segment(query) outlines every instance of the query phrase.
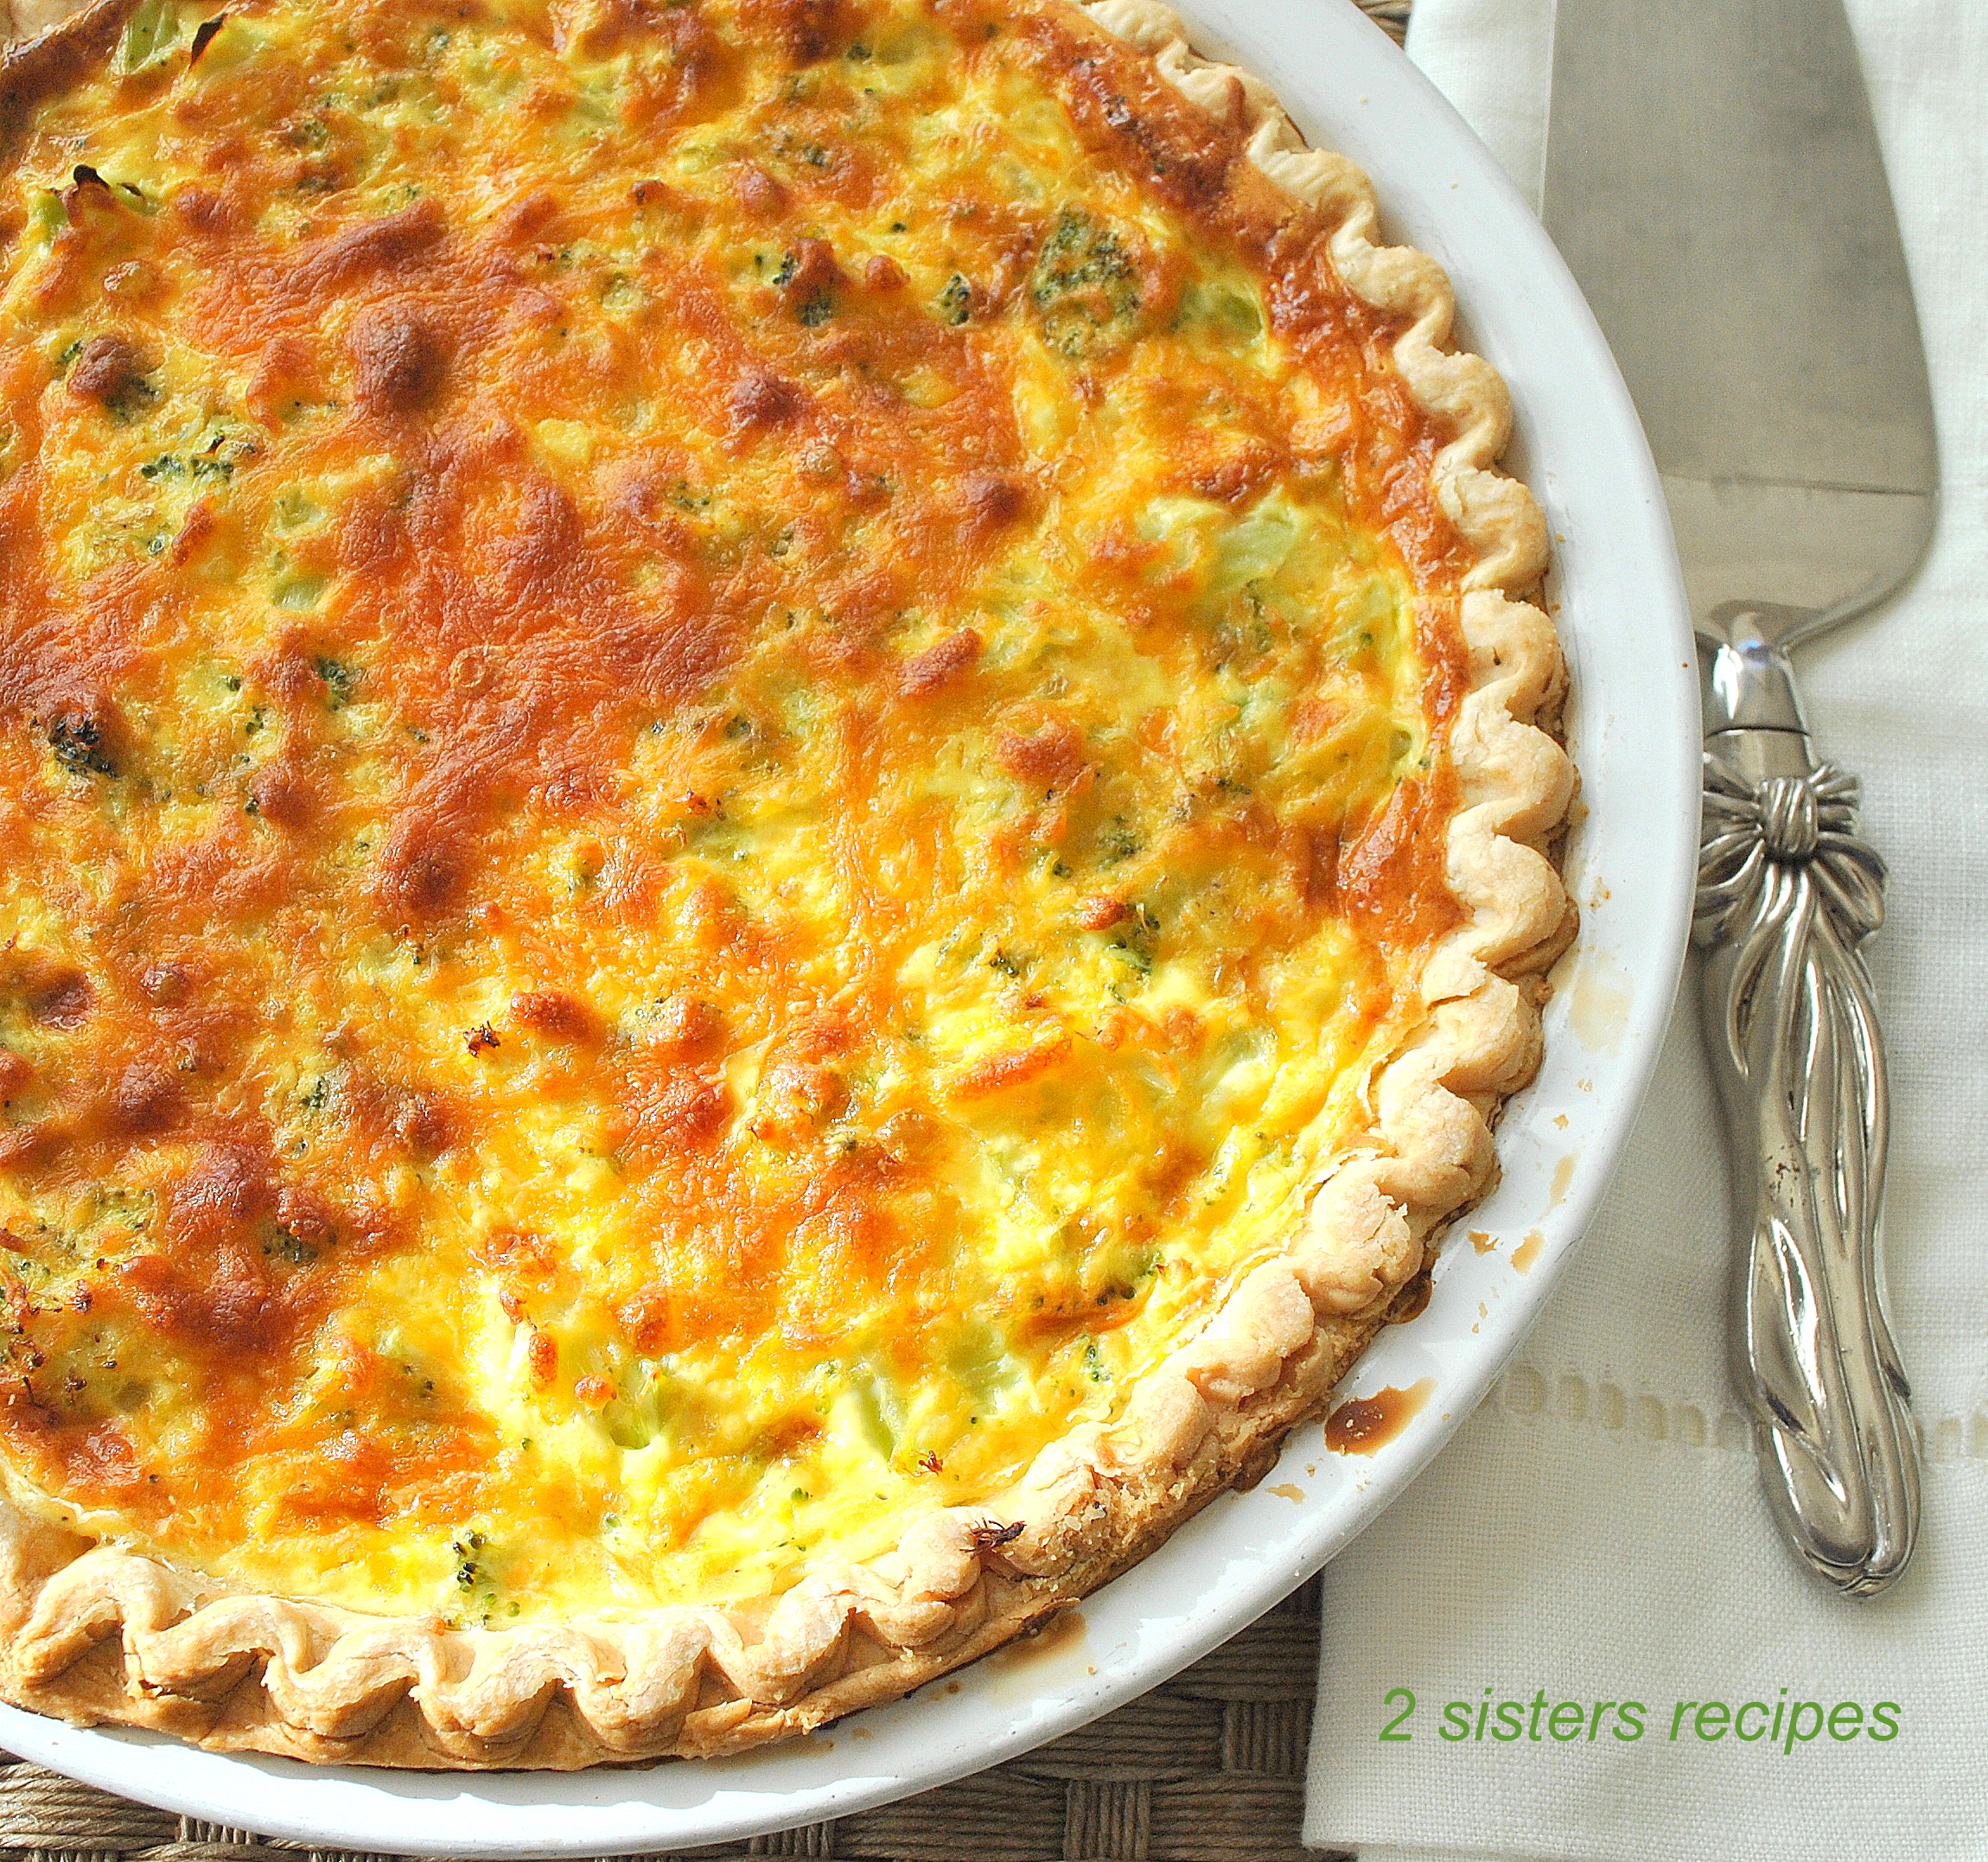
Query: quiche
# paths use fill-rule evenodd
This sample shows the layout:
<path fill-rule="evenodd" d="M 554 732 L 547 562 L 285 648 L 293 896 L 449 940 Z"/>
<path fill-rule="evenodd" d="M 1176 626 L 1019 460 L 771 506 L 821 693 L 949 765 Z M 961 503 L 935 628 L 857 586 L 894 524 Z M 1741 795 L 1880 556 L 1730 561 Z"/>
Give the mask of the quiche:
<path fill-rule="evenodd" d="M 1541 976 L 1573 922 L 1548 850 L 1570 800 L 1539 511 L 1495 466 L 1510 410 L 1490 367 L 1448 347 L 1451 295 L 1432 261 L 1382 245 L 1364 177 L 1302 142 L 1258 81 L 1192 54 L 1173 15 L 1135 0 L 105 0 L 14 45 L 0 80 L 0 1693 L 32 1709 L 309 1759 L 435 1767 L 545 1766 L 737 1751 L 904 1693 L 1036 1623 L 1131 1564 L 1223 1487 L 1257 1475 L 1418 1281 L 1440 1227 L 1488 1182 L 1495 1109 L 1536 1066 Z"/>

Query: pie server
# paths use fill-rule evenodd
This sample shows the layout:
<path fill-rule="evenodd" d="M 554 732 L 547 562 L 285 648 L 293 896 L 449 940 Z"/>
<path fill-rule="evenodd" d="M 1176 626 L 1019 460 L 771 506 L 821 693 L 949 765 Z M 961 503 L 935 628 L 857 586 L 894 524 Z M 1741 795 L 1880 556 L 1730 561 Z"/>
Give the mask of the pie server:
<path fill-rule="evenodd" d="M 1877 1013 L 1860 945 L 1882 922 L 1884 865 L 1855 832 L 1857 779 L 1814 756 L 1792 676 L 1788 650 L 1875 603 L 1908 577 L 1927 546 L 1939 507 L 1935 432 L 1921 339 L 1890 198 L 1843 0 L 1558 0 L 1543 214 L 1616 354 L 1647 432 L 1672 514 L 1699 642 L 1704 737 L 1703 828 L 1694 938 L 1705 949 L 1704 1020 L 1729 1125 L 1739 1233 L 1732 1340 L 1735 1375 L 1756 1421 L 1764 1485 L 1780 1526 L 1809 1567 L 1844 1591 L 1870 1596 L 1896 1578 L 1912 1554 L 1921 1512 L 1917 1434 L 1881 1296 L 1877 1226 L 1886 1161 L 1888 1093 Z"/>

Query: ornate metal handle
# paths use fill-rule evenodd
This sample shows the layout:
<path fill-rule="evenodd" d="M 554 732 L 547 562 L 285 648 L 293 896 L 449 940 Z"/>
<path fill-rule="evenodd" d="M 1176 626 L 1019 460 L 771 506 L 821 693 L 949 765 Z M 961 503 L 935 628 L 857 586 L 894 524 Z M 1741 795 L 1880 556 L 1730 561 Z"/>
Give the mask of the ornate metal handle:
<path fill-rule="evenodd" d="M 1883 862 L 1854 833 L 1857 781 L 1826 765 L 1812 766 L 1804 734 L 1786 729 L 1725 731 L 1708 743 L 1694 940 L 1707 950 L 1704 1021 L 1733 1138 L 1736 1208 L 1744 1242 L 1735 1291 L 1735 1375 L 1759 1423 L 1763 1483 L 1780 1525 L 1800 1554 L 1826 1580 L 1854 1595 L 1875 1595 L 1902 1571 L 1915 1544 L 1920 1509 L 1918 1442 L 1905 1379 L 1883 1309 L 1876 1247 L 1888 1140 L 1888 1086 L 1875 1000 L 1859 945 L 1883 920 Z"/>

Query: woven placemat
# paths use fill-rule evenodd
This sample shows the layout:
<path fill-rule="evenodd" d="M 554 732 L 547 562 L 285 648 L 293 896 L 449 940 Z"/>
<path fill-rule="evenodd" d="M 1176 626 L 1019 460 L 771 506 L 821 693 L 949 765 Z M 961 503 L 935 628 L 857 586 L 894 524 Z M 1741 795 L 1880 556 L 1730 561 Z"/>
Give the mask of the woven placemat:
<path fill-rule="evenodd" d="M 1399 43 L 1404 41 L 1413 0 L 1355 0 L 1361 10 L 1378 23 Z"/>
<path fill-rule="evenodd" d="M 732 1845 L 681 1852 L 711 1862 L 754 1855 L 860 1859 L 872 1862 L 1334 1862 L 1300 1843 L 1303 1782 L 1316 1681 L 1319 1592 L 1316 1578 L 1211 1655 L 1125 1707 L 1015 1761 L 894 1805 Z M 0 1753 L 0 1862 L 246 1862 L 307 1854 L 310 1862 L 387 1862 L 389 1859 L 297 1846 L 147 1808 Z M 1412 0 L 1356 0 L 1398 42 L 1405 33 Z"/>

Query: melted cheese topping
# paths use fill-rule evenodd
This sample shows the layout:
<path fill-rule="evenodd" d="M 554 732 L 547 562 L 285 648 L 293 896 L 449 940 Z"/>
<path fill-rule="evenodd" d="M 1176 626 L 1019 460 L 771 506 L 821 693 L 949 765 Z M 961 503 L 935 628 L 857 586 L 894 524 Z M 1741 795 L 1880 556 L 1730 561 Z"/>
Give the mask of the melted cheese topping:
<path fill-rule="evenodd" d="M 1055 10 L 878 0 L 600 4 L 250 0 L 226 15 L 147 0 L 107 68 L 38 108 L 0 201 L 0 1217 L 9 1310 L 8 1479 L 41 1510 L 245 1585 L 469 1622 L 780 1588 L 812 1556 L 876 1553 L 920 1510 L 990 1493 L 1074 1421 L 1100 1417 L 1289 1230 L 1321 1165 L 1364 1127 L 1364 1082 L 1412 1024 L 1417 956 L 1454 915 L 1440 876 L 1456 545 L 1427 494 L 1429 436 L 1385 362 L 1389 328 L 1339 287 L 1303 215 L 1265 230 L 1155 137 L 1220 137 Z"/>

